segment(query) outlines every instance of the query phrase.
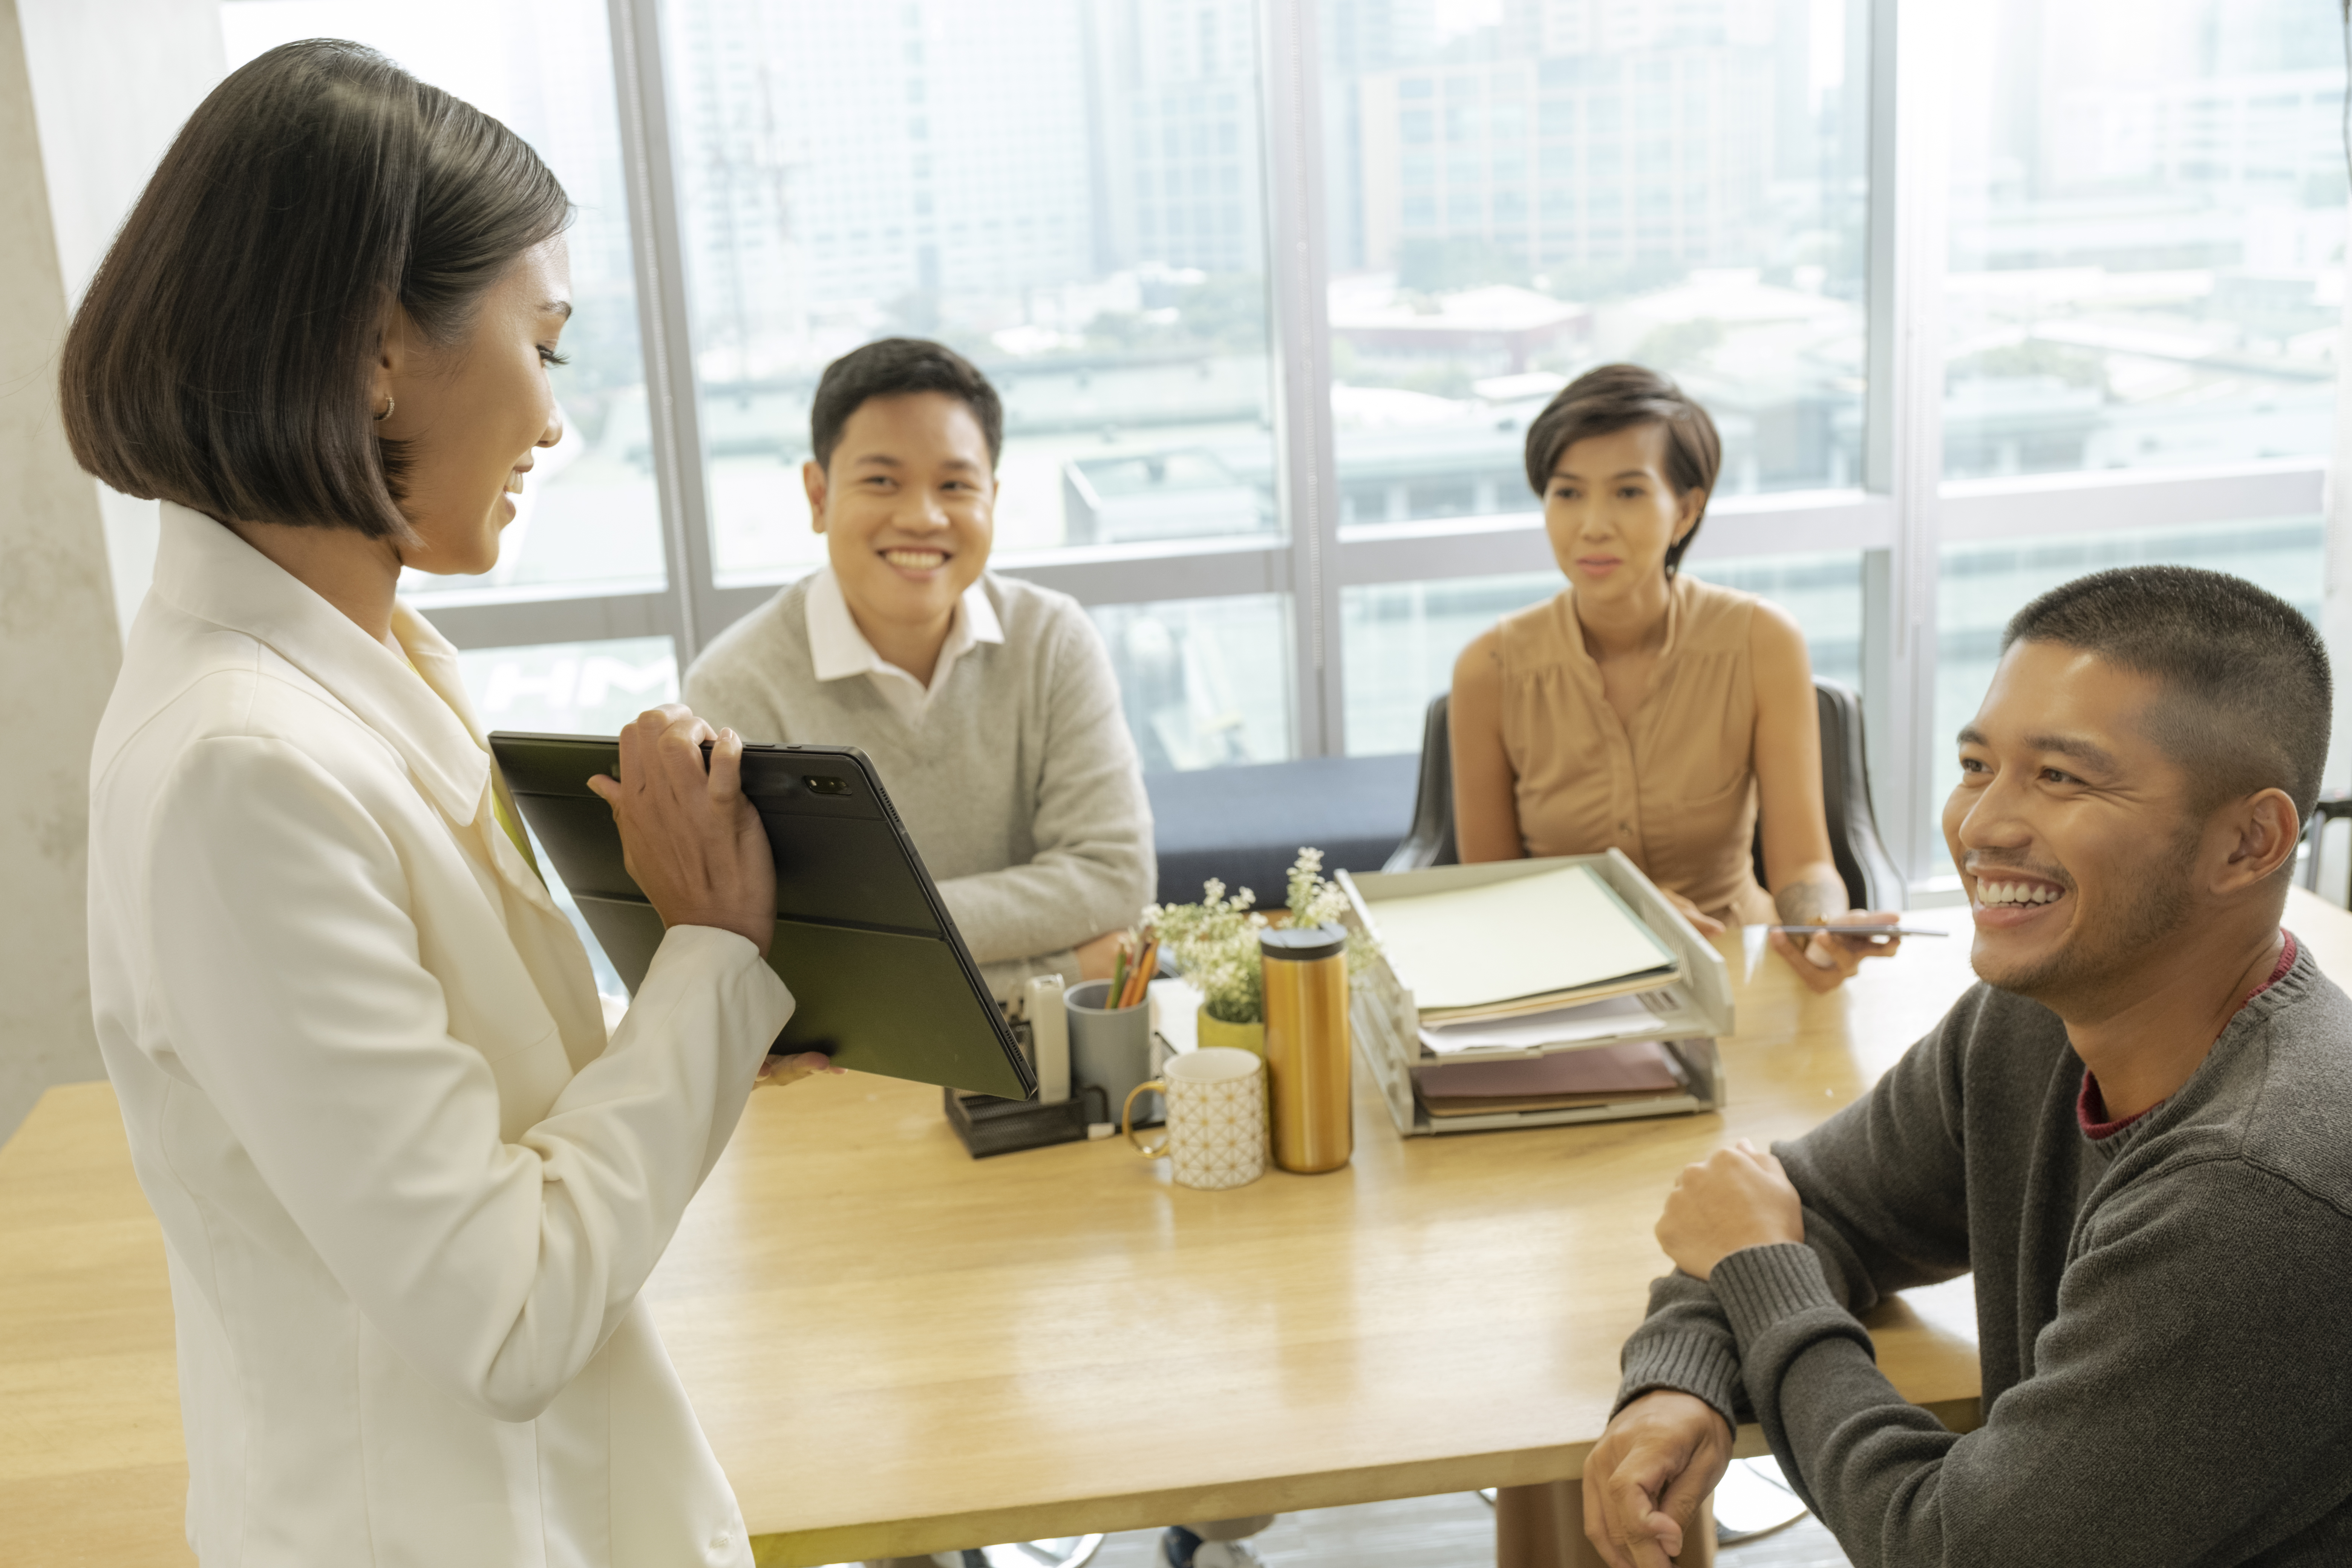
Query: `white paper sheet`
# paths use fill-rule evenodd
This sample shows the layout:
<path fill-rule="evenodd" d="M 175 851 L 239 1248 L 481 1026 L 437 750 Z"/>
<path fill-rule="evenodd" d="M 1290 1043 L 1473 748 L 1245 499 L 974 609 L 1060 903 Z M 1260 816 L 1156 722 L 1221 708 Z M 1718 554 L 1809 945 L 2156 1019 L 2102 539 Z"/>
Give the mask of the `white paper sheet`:
<path fill-rule="evenodd" d="M 1519 1016 L 1422 1027 L 1420 1036 L 1426 1049 L 1446 1056 L 1489 1050 L 1528 1050 L 1566 1044 L 1598 1042 L 1649 1029 L 1657 1020 L 1636 994 L 1613 997 L 1583 1005 Z"/>
<path fill-rule="evenodd" d="M 1481 1006 L 1612 980 L 1672 964 L 1674 958 L 1660 940 L 1631 914 L 1588 868 L 1580 865 L 1466 889 L 1377 900 L 1370 910 L 1393 968 L 1411 988 L 1421 1009 Z"/>

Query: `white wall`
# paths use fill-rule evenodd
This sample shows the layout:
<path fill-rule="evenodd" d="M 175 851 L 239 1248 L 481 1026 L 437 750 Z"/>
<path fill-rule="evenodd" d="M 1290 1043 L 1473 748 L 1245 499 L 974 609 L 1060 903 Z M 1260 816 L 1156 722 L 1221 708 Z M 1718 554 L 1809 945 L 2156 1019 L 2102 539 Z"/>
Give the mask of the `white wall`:
<path fill-rule="evenodd" d="M 79 301 L 117 229 L 176 132 L 225 71 L 219 0 L 16 0 L 55 240 L 68 303 Z M 118 621 L 126 627 L 152 576 L 158 526 L 156 506 L 98 487 Z"/>
<path fill-rule="evenodd" d="M 217 8 L 209 0 L 0 0 L 0 732 L 9 736 L 0 780 L 0 1138 L 7 1135 L 50 1084 L 102 1076 L 89 1012 L 85 926 L 87 763 L 95 728 L 119 664 L 121 612 L 143 594 L 153 556 L 153 506 L 106 493 L 71 460 L 54 397 L 57 358 L 70 307 L 172 134 L 221 73 Z"/>
<path fill-rule="evenodd" d="M 89 1011 L 84 926 L 87 762 L 95 725 L 121 655 L 95 485 L 71 461 L 58 418 L 54 388 L 56 352 L 67 315 L 13 0 L 0 0 L 0 296 L 11 303 L 0 315 L 0 731 L 11 736 L 0 784 L 0 1131 L 11 1130 L 47 1084 L 100 1073 Z"/>

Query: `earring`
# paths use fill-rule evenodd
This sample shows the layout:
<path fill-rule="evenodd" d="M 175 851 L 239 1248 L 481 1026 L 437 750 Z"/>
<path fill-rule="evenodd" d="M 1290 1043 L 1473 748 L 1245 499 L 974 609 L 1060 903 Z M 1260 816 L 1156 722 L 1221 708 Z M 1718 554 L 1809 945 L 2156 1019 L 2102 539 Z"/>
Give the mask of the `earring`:
<path fill-rule="evenodd" d="M 382 423 L 388 419 L 393 414 L 395 405 L 394 401 L 391 395 L 387 394 L 386 405 L 383 412 L 376 414 L 373 416 L 373 422 Z"/>

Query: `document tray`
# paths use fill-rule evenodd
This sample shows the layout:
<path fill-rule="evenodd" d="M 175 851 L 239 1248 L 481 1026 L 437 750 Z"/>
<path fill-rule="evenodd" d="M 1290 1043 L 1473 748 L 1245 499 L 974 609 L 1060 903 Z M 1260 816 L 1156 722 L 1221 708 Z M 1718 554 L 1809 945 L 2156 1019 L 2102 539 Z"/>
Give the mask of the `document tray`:
<path fill-rule="evenodd" d="M 1349 902 L 1346 924 L 1373 938 L 1374 957 L 1351 985 L 1350 1027 L 1360 1056 L 1379 1088 L 1400 1133 L 1412 1136 L 1564 1124 L 1713 1110 L 1727 1103 L 1727 1087 L 1716 1039 L 1735 1028 L 1728 971 L 1722 958 L 1627 858 L 1614 849 L 1600 855 L 1438 867 L 1397 873 L 1337 873 Z M 1669 984 L 1645 994 L 1654 1017 L 1650 1026 L 1612 1035 L 1606 1044 L 1659 1040 L 1679 1064 L 1687 1087 L 1686 1094 L 1631 1098 L 1617 1103 L 1433 1117 L 1416 1094 L 1413 1068 L 1435 1060 L 1422 1046 L 1420 1013 L 1406 976 L 1398 974 L 1378 945 L 1381 901 L 1538 875 L 1580 863 L 1588 866 L 1675 954 L 1677 973 Z M 1454 1060 L 1501 1060 L 1585 1048 L 1572 1044 L 1527 1051 L 1482 1052 Z"/>

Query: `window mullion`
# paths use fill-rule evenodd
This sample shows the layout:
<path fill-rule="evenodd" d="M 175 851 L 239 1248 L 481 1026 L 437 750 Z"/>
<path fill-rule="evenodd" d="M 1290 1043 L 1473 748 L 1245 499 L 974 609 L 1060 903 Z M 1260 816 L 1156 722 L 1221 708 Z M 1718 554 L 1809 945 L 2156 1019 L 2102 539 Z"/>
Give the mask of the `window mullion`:
<path fill-rule="evenodd" d="M 673 163 L 658 5 L 652 0 L 608 0 L 614 63 L 651 434 L 670 599 L 675 604 L 677 656 L 681 671 L 726 621 L 716 614 L 705 470 L 702 459 L 675 169 Z"/>
<path fill-rule="evenodd" d="M 1939 836 L 1932 795 L 1945 366 L 1943 333 L 1948 185 L 1946 84 L 1937 36 L 1946 24 L 1939 0 L 1874 0 L 1871 16 L 1870 258 L 1871 415 L 1866 458 L 1866 481 L 1894 502 L 1895 525 L 1888 551 L 1865 562 L 1865 673 L 1871 699 L 1875 803 L 1885 836 L 1906 876 L 1919 880 L 1935 862 Z"/>
<path fill-rule="evenodd" d="M 1272 344 L 1275 357 L 1276 470 L 1292 555 L 1291 587 L 1297 748 L 1302 756 L 1338 754 L 1345 751 L 1335 452 L 1330 415 L 1330 369 L 1320 110 L 1320 66 L 1315 0 L 1264 0 L 1262 10 L 1266 210 Z"/>

